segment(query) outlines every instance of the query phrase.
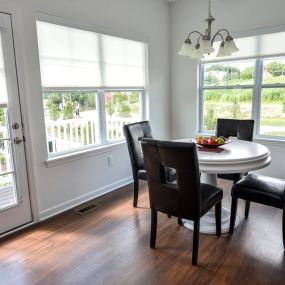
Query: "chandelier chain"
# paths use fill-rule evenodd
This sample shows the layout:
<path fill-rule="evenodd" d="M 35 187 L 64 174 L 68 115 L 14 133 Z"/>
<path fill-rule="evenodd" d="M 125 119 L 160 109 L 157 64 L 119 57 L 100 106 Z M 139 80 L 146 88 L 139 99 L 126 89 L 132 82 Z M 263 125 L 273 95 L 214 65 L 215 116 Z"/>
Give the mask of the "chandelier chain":
<path fill-rule="evenodd" d="M 209 16 L 211 16 L 211 0 L 209 0 Z"/>

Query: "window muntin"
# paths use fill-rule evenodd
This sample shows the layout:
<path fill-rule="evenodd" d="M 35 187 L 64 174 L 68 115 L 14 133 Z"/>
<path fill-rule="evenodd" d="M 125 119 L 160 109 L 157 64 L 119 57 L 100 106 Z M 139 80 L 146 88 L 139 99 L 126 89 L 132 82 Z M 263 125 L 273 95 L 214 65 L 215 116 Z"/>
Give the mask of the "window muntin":
<path fill-rule="evenodd" d="M 243 61 L 231 61 L 224 63 L 207 64 L 201 65 L 201 70 L 204 71 L 200 79 L 205 81 L 200 82 L 200 92 L 201 96 L 200 103 L 201 108 L 200 125 L 200 131 L 214 131 L 216 127 L 215 124 L 217 118 L 228 118 L 247 119 L 251 118 L 255 120 L 257 136 L 275 138 L 285 138 L 285 57 L 273 58 L 258 59 Z M 238 84 L 234 85 L 237 81 L 228 75 L 229 71 L 224 77 L 224 82 L 215 85 L 208 82 L 206 77 L 208 69 L 222 69 L 229 70 L 229 67 L 239 67 L 241 72 L 240 74 L 244 84 Z M 219 68 L 213 68 L 213 64 Z"/>
<path fill-rule="evenodd" d="M 141 121 L 144 117 L 144 102 L 146 70 L 145 64 L 146 60 L 146 44 L 144 43 L 73 28 L 37 21 L 38 42 L 43 92 L 43 101 L 48 152 L 49 156 L 56 156 L 116 141 L 123 139 L 123 125 L 130 122 Z M 107 100 L 112 97 L 115 102 L 119 96 L 128 98 L 120 103 L 116 102 L 112 104 Z"/>

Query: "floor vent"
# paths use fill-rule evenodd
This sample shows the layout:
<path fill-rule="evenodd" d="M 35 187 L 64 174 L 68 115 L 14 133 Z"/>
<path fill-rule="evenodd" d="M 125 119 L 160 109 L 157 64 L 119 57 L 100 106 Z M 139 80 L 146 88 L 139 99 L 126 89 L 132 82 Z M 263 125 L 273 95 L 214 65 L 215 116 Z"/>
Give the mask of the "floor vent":
<path fill-rule="evenodd" d="M 81 215 L 83 215 L 89 213 L 93 211 L 99 207 L 99 205 L 93 204 L 84 204 L 86 205 L 82 205 L 74 210 L 74 213 Z"/>

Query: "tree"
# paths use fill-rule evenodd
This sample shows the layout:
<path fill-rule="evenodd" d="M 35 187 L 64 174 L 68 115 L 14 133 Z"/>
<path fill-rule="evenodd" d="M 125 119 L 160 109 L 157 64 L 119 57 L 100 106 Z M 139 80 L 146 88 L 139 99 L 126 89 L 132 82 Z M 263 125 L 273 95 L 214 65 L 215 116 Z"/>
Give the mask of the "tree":
<path fill-rule="evenodd" d="M 62 103 L 62 96 L 58 93 L 51 93 L 49 94 L 48 95 L 48 101 L 47 106 L 50 107 L 50 105 L 55 104 L 58 109 L 59 104 Z"/>
<path fill-rule="evenodd" d="M 238 115 L 240 111 L 240 107 L 238 98 L 236 95 L 233 99 L 233 103 L 231 107 L 230 106 L 230 110 L 232 113 L 233 119 L 237 119 Z"/>
<path fill-rule="evenodd" d="M 233 67 L 229 66 L 228 69 L 228 78 L 231 79 L 239 79 L 240 77 L 241 72 L 240 71 L 237 67 Z"/>
<path fill-rule="evenodd" d="M 112 102 L 108 102 L 106 105 L 106 109 L 108 114 L 111 116 L 113 115 L 115 111 L 114 104 Z"/>
<path fill-rule="evenodd" d="M 213 106 L 209 106 L 208 108 L 207 106 L 207 111 L 205 117 L 204 116 L 204 121 L 205 129 L 208 130 L 214 130 L 216 126 L 216 118 Z"/>
<path fill-rule="evenodd" d="M 226 72 L 228 69 L 229 68 L 225 65 L 219 64 L 216 64 L 212 65 L 208 67 L 207 66 L 206 72 L 213 71 L 222 71 Z"/>
<path fill-rule="evenodd" d="M 120 115 L 125 116 L 129 116 L 130 114 L 130 108 L 127 104 L 126 102 L 122 102 L 120 105 L 119 109 Z"/>
<path fill-rule="evenodd" d="M 52 120 L 56 121 L 60 116 L 60 114 L 58 110 L 57 105 L 53 103 L 54 104 L 49 105 L 49 115 Z"/>
<path fill-rule="evenodd" d="M 0 126 L 5 126 L 5 115 L 4 108 L 0 108 Z"/>
<path fill-rule="evenodd" d="M 205 83 L 208 85 L 217 84 L 219 81 L 217 78 L 210 73 L 208 73 L 205 78 Z"/>
<path fill-rule="evenodd" d="M 272 62 L 266 65 L 265 69 L 271 74 L 272 74 L 272 76 L 276 77 L 284 74 L 285 72 L 285 65 L 279 62 L 275 61 Z"/>
<path fill-rule="evenodd" d="M 248 80 L 253 79 L 254 75 L 254 67 L 252 66 L 253 67 L 249 67 L 245 69 L 241 72 L 241 79 L 244 80 Z"/>
<path fill-rule="evenodd" d="M 128 96 L 126 94 L 122 93 L 119 93 L 115 94 L 113 98 L 114 98 L 115 103 L 121 105 L 121 103 L 129 101 L 128 100 Z"/>
<path fill-rule="evenodd" d="M 68 101 L 64 107 L 63 112 L 63 119 L 65 120 L 69 119 L 73 119 L 74 116 L 73 111 L 73 106 L 71 101 Z"/>

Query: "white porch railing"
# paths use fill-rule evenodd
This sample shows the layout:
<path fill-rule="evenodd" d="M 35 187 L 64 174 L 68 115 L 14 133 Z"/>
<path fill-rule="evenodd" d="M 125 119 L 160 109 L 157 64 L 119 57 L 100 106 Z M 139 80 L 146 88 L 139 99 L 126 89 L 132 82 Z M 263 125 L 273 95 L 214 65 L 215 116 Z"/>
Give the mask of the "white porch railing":
<path fill-rule="evenodd" d="M 82 118 L 63 120 L 62 119 L 55 121 L 46 118 L 46 130 L 48 141 L 48 147 L 49 153 L 56 152 L 64 151 L 70 149 L 81 147 L 85 145 L 90 145 L 100 143 L 100 127 L 97 114 L 93 111 L 91 116 L 91 114 L 85 115 L 82 111 Z M 133 117 L 129 118 L 116 117 L 116 116 L 111 117 L 107 116 L 106 120 L 107 134 L 107 140 L 114 140 L 121 139 L 124 137 L 123 130 L 123 125 L 133 122 L 136 118 Z"/>
<path fill-rule="evenodd" d="M 48 139 L 48 146 L 49 152 L 56 152 L 79 147 L 86 145 L 100 143 L 99 124 L 96 114 L 92 118 L 88 117 L 78 118 L 74 119 L 62 120 L 53 121 L 49 119 L 46 119 L 46 131 Z"/>
<path fill-rule="evenodd" d="M 112 117 L 108 117 L 106 118 L 107 122 L 107 139 L 109 140 L 113 140 L 120 139 L 124 138 L 123 130 L 123 126 L 130 123 L 134 122 L 134 117 L 130 118 Z"/>

